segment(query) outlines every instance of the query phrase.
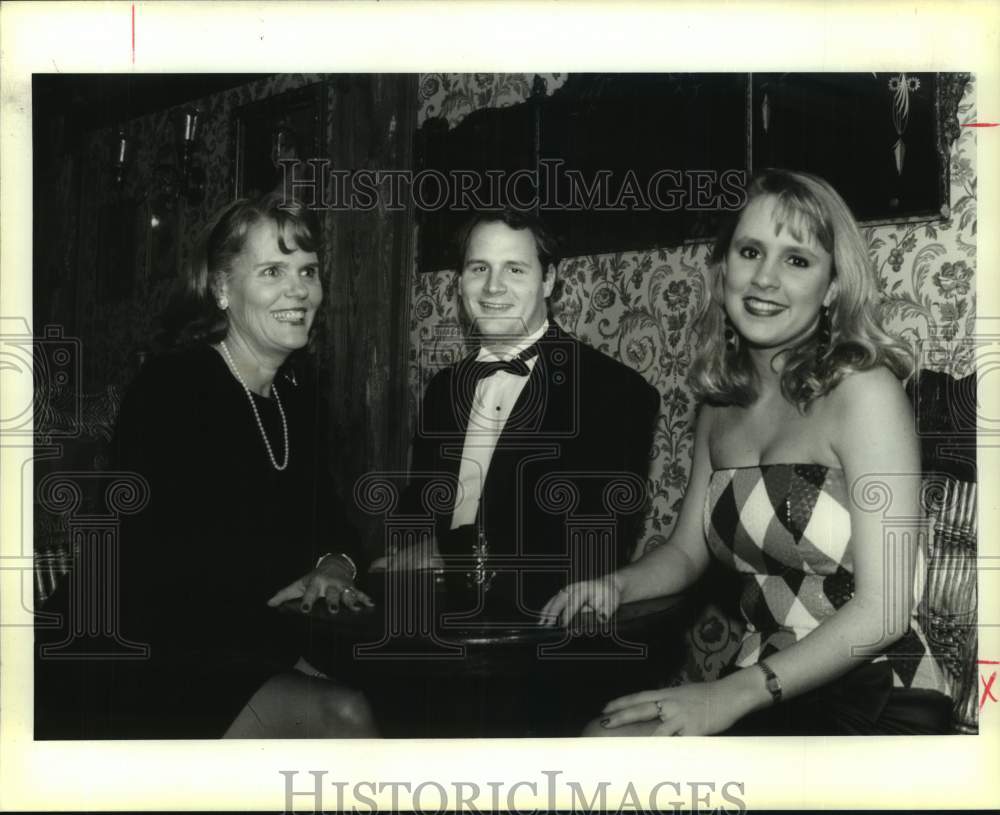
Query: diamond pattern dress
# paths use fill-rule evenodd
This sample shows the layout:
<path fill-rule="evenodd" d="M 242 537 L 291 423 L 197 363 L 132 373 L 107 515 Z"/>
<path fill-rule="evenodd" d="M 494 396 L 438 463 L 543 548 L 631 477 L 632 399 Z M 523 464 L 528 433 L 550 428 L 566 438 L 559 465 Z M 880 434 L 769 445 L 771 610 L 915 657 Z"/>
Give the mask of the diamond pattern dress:
<path fill-rule="evenodd" d="M 733 666 L 746 667 L 802 639 L 853 597 L 854 587 L 848 490 L 842 470 L 821 465 L 785 463 L 715 470 L 712 474 L 703 518 L 709 551 L 726 566 L 740 573 L 742 580 L 740 607 L 747 625 L 745 634 Z M 889 660 L 895 687 L 942 690 L 945 684 L 914 613 L 909 631 L 875 661 Z M 916 569 L 919 577 L 924 571 L 922 560 Z"/>

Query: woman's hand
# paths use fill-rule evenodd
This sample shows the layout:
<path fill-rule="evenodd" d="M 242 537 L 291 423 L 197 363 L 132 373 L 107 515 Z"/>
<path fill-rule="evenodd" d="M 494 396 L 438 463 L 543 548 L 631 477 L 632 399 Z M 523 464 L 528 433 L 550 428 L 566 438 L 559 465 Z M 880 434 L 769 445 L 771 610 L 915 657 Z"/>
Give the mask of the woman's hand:
<path fill-rule="evenodd" d="M 604 728 L 613 728 L 628 724 L 659 719 L 661 723 L 652 734 L 662 736 L 695 736 L 710 735 L 725 731 L 749 711 L 738 700 L 719 680 L 637 693 L 614 699 L 606 705 L 603 711 L 607 716 L 600 721 Z"/>
<path fill-rule="evenodd" d="M 580 610 L 591 609 L 602 622 L 610 618 L 621 603 L 622 588 L 617 574 L 611 574 L 597 579 L 574 583 L 561 590 L 547 602 L 542 610 L 539 624 L 553 626 L 557 624 L 566 627 Z"/>
<path fill-rule="evenodd" d="M 355 587 L 349 567 L 339 558 L 325 557 L 313 571 L 277 592 L 268 602 L 269 606 L 275 607 L 293 599 L 302 598 L 301 608 L 304 613 L 308 613 L 318 598 L 324 598 L 330 613 L 334 614 L 338 613 L 342 604 L 352 611 L 358 611 L 363 607 L 374 608 L 374 603 L 366 594 Z"/>

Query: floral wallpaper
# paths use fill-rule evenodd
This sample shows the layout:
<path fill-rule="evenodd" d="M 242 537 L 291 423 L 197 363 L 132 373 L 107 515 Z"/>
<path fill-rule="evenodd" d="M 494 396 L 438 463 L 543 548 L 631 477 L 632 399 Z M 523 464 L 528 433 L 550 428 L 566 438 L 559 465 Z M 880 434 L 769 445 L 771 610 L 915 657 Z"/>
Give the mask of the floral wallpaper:
<path fill-rule="evenodd" d="M 921 366 L 960 376 L 972 373 L 974 365 L 972 343 L 961 341 L 973 337 L 975 326 L 975 284 L 977 219 L 976 128 L 963 127 L 951 150 L 950 163 L 950 210 L 948 218 L 928 223 L 866 228 L 864 232 L 877 266 L 880 286 L 886 297 L 885 312 L 888 327 L 905 339 L 921 354 Z M 971 78 L 957 110 L 960 126 L 975 121 L 975 81 Z"/>
<path fill-rule="evenodd" d="M 661 392 L 662 403 L 656 426 L 648 480 L 651 499 L 641 546 L 647 550 L 664 543 L 676 522 L 690 467 L 695 404 L 685 379 L 691 362 L 690 326 L 707 298 L 705 275 L 710 245 L 691 244 L 678 248 L 570 258 L 561 263 L 552 305 L 556 320 L 566 331 L 637 370 Z M 865 227 L 863 231 L 877 268 L 888 328 L 903 338 L 920 354 L 920 366 L 963 376 L 973 371 L 973 346 L 962 341 L 974 335 L 976 216 L 975 129 L 964 127 L 951 149 L 951 215 L 936 221 Z M 466 352 L 459 328 L 454 274 L 446 271 L 413 276 L 410 384 L 413 416 L 427 381 L 440 368 L 460 358 Z M 689 642 L 701 656 L 686 669 L 698 679 L 715 674 L 740 633 L 723 615 L 710 614 L 689 632 Z M 433 76 L 434 95 L 422 100 L 421 118 L 446 111 L 452 126 L 470 104 L 464 89 L 453 102 L 443 89 L 467 86 L 471 78 Z M 975 121 L 974 81 L 968 83 L 958 111 L 960 123 Z M 484 88 L 515 87 L 507 78 L 483 84 Z M 503 101 L 512 104 L 509 91 Z"/>
<path fill-rule="evenodd" d="M 535 82 L 543 82 L 545 94 L 550 94 L 564 84 L 567 74 L 495 74 L 483 73 L 461 74 L 432 73 L 421 75 L 419 83 L 419 105 L 417 126 L 422 125 L 427 118 L 442 117 L 454 128 L 470 111 L 487 107 L 506 107 L 523 101 L 530 96 Z"/>

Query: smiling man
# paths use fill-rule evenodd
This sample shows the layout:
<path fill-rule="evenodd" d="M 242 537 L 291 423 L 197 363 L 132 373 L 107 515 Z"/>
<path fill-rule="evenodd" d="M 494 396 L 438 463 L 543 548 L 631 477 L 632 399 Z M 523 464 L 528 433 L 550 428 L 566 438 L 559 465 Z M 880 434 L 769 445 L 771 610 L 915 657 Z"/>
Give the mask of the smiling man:
<path fill-rule="evenodd" d="M 601 574 L 626 561 L 635 547 L 645 504 L 647 472 L 659 394 L 635 371 L 564 333 L 551 319 L 547 301 L 555 285 L 558 259 L 554 241 L 537 219 L 519 212 L 507 211 L 475 215 L 458 235 L 460 301 L 468 332 L 479 347 L 462 361 L 437 373 L 427 387 L 413 450 L 414 478 L 408 498 L 418 501 L 422 479 L 443 474 L 456 488 L 453 502 L 417 510 L 435 515 L 437 547 L 447 566 L 471 590 L 479 590 L 486 605 L 518 619 L 534 618 L 549 597 L 570 579 Z"/>

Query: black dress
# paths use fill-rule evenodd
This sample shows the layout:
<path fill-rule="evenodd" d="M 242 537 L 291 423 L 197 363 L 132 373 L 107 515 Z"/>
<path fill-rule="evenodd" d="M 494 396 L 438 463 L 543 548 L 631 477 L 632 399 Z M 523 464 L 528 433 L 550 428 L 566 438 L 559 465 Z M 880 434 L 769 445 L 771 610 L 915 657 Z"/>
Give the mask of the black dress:
<path fill-rule="evenodd" d="M 302 652 L 304 627 L 266 604 L 276 591 L 308 573 L 321 553 L 340 550 L 356 556 L 358 542 L 337 501 L 325 462 L 324 412 L 311 383 L 294 384 L 280 373 L 275 383 L 287 420 L 290 449 L 288 468 L 278 472 L 271 463 L 246 394 L 218 352 L 206 345 L 152 359 L 141 371 L 123 401 L 115 439 L 116 469 L 137 472 L 149 482 L 150 502 L 140 514 L 123 520 L 120 545 L 122 634 L 129 640 L 151 645 L 149 660 L 96 662 L 60 671 L 78 684 L 79 720 L 73 711 L 43 711 L 40 721 L 58 738 L 219 738 L 252 695 L 270 676 L 292 667 Z M 284 460 L 283 425 L 274 399 L 253 396 L 278 463 Z"/>

